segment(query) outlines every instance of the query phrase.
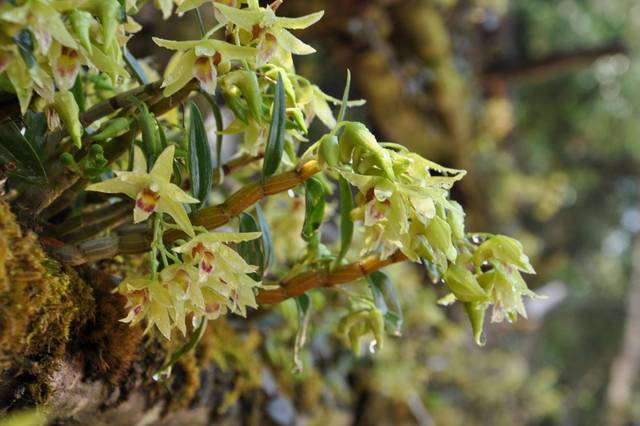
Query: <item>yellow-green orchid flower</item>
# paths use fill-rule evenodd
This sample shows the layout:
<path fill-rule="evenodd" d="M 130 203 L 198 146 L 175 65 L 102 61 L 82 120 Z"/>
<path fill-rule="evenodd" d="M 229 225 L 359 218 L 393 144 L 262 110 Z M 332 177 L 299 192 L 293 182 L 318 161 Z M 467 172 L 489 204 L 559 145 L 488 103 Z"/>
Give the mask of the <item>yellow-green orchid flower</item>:
<path fill-rule="evenodd" d="M 159 46 L 179 52 L 179 58 L 175 60 L 173 68 L 163 84 L 164 90 L 162 94 L 166 97 L 176 92 L 186 85 L 193 77 L 197 78 L 206 92 L 214 95 L 217 83 L 217 66 L 222 63 L 226 63 L 235 60 L 251 60 L 255 58 L 257 50 L 249 47 L 238 46 L 219 40 L 206 39 L 187 41 L 175 41 L 153 38 L 154 42 Z"/>
<path fill-rule="evenodd" d="M 287 30 L 294 29 L 303 29 L 312 25 L 321 19 L 325 12 L 322 11 L 296 18 L 282 17 L 277 17 L 271 7 L 257 7 L 255 4 L 241 10 L 215 1 L 214 5 L 220 23 L 231 23 L 252 35 L 252 43 L 256 42 L 260 51 L 259 64 L 263 64 L 269 61 L 280 49 L 284 50 L 290 59 L 291 54 L 304 55 L 314 53 L 315 49 L 301 41 Z"/>
<path fill-rule="evenodd" d="M 203 287 L 203 294 L 207 294 L 210 300 L 206 305 L 204 313 L 209 316 L 218 315 L 222 301 L 230 311 L 246 317 L 246 306 L 257 308 L 253 289 L 261 284 L 253 280 L 247 275 L 256 271 L 257 267 L 250 265 L 235 251 L 224 243 L 236 243 L 250 240 L 260 237 L 261 233 L 206 233 L 199 235 L 188 242 L 173 249 L 177 252 L 181 253 L 186 261 L 198 264 L 199 274 L 199 279 Z"/>
<path fill-rule="evenodd" d="M 190 240 L 186 243 L 173 249 L 175 251 L 182 254 L 187 262 L 193 262 L 198 264 L 199 272 L 200 276 L 198 280 L 203 281 L 207 280 L 209 276 L 215 272 L 220 271 L 226 274 L 243 274 L 255 272 L 257 268 L 246 263 L 239 254 L 227 246 L 225 243 L 237 243 L 252 240 L 260 237 L 261 233 L 257 232 L 247 233 L 239 233 L 210 232 L 200 234 Z"/>
<path fill-rule="evenodd" d="M 159 281 L 141 278 L 124 280 L 118 287 L 119 292 L 127 297 L 127 306 L 129 309 L 128 315 L 120 321 L 134 325 L 143 320 L 147 321 L 146 333 L 155 325 L 165 338 L 170 339 L 172 328 L 177 327 L 186 330 L 186 327 L 178 324 L 174 320 L 180 316 L 176 312 L 177 299 L 166 284 Z M 182 315 L 182 323 L 184 323 L 184 315 Z"/>
<path fill-rule="evenodd" d="M 191 237 L 195 235 L 193 228 L 181 203 L 199 203 L 197 199 L 187 194 L 176 185 L 170 182 L 175 148 L 172 144 L 160 154 L 150 172 L 147 172 L 147 165 L 142 152 L 139 148 L 135 148 L 133 171 L 115 171 L 116 178 L 88 186 L 86 190 L 110 193 L 123 193 L 135 200 L 134 217 L 134 222 L 138 223 L 145 220 L 154 212 L 165 213 L 172 217 L 180 228 Z"/>

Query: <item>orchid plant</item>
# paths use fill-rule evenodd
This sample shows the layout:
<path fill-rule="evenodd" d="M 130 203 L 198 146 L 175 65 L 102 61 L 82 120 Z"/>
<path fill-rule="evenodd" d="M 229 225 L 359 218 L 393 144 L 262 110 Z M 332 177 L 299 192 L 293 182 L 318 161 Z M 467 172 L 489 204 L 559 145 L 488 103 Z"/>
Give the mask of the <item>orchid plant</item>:
<path fill-rule="evenodd" d="M 3 127 L 2 161 L 16 166 L 11 170 L 5 167 L 5 190 L 12 191 L 14 203 L 29 212 L 54 243 L 51 254 L 75 265 L 115 256 L 148 252 L 148 267 L 126 275 L 116 289 L 127 298 L 128 315 L 122 321 L 133 324 L 144 323 L 149 334 L 156 329 L 167 339 L 175 338 L 174 330 L 188 336 L 196 326 L 230 313 L 247 316 L 247 310 L 297 297 L 299 309 L 308 314 L 308 291 L 369 278 L 371 296 L 354 302 L 338 328 L 357 353 L 366 335 L 381 345 L 385 333 L 398 334 L 403 319 L 392 286 L 378 270 L 391 263 L 408 260 L 425 266 L 432 282 L 447 290 L 442 303 L 461 302 L 467 311 L 475 340 L 481 345 L 485 311 L 491 308 L 494 322 L 526 316 L 523 297 L 534 297 L 520 274 L 534 272 L 520 242 L 505 236 L 465 232 L 463 207 L 450 198 L 450 191 L 466 172 L 438 165 L 397 144 L 378 141 L 363 123 L 344 120 L 347 108 L 363 104 L 349 99 L 349 83 L 341 100 L 330 96 L 294 70 L 293 55 L 308 55 L 316 51 L 291 33 L 320 21 L 323 11 L 297 18 L 278 16 L 279 0 L 263 8 L 256 0 L 156 0 L 166 19 L 174 14 L 200 17 L 200 10 L 209 7 L 219 23 L 196 40 L 178 41 L 152 38 L 157 45 L 175 53 L 162 79 L 142 61 L 135 59 L 125 46 L 140 27 L 133 19 L 144 1 L 94 0 L 13 0 L 0 5 L 0 89 L 15 95 L 19 109 Z M 199 107 L 189 97 L 208 103 L 215 119 L 215 132 L 208 132 Z M 223 164 L 221 144 L 238 143 L 236 156 Z M 337 216 L 338 233 L 323 232 L 323 224 Z M 314 137 L 309 129 L 316 118 L 327 133 Z M 226 108 L 234 118 L 224 123 L 219 108 Z M 92 218 L 92 226 L 76 228 L 84 216 Z M 242 188 L 227 197 L 230 188 L 245 184 Z M 208 140 L 215 133 L 215 145 Z"/>

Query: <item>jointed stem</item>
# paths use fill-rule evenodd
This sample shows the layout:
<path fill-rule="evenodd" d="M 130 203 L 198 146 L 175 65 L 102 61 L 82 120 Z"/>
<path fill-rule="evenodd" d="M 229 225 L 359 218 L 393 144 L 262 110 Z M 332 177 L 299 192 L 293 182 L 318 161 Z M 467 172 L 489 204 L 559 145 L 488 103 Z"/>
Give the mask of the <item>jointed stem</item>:
<path fill-rule="evenodd" d="M 346 283 L 353 282 L 389 265 L 407 260 L 406 256 L 398 251 L 391 256 L 383 260 L 377 255 L 373 255 L 356 262 L 346 265 L 340 266 L 331 271 L 325 269 L 308 271 L 297 275 L 280 283 L 280 288 L 272 290 L 268 290 L 260 291 L 257 296 L 257 302 L 262 305 L 279 303 L 290 298 L 298 296 L 310 290 L 323 287 L 331 287 Z"/>

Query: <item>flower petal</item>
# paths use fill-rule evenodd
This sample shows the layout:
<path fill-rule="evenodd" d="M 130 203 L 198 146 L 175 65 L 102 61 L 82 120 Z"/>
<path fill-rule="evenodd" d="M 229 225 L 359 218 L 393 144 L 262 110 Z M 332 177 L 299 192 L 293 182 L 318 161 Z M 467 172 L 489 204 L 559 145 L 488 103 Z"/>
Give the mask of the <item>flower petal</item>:
<path fill-rule="evenodd" d="M 277 17 L 276 20 L 277 25 L 283 28 L 292 29 L 304 29 L 314 24 L 320 20 L 324 16 L 324 11 L 320 11 L 300 17 L 293 18 L 289 17 Z"/>
<path fill-rule="evenodd" d="M 171 216 L 179 227 L 186 233 L 193 238 L 195 235 L 192 225 L 184 209 L 181 204 L 165 197 L 163 197 L 159 200 L 157 210 L 162 213 L 165 213 Z"/>
<path fill-rule="evenodd" d="M 282 48 L 291 53 L 299 55 L 305 55 L 314 53 L 316 51 L 313 47 L 306 44 L 294 36 L 289 32 L 283 28 L 273 27 L 270 31 L 275 37 Z"/>
<path fill-rule="evenodd" d="M 239 9 L 216 2 L 214 6 L 219 14 L 218 19 L 222 22 L 230 22 L 250 32 L 254 25 L 256 25 L 260 23 L 265 15 L 265 10 L 259 10 Z"/>
<path fill-rule="evenodd" d="M 187 84 L 194 77 L 193 68 L 197 57 L 191 49 L 181 54 L 179 52 L 177 58 L 170 61 L 170 65 L 165 73 L 165 78 L 163 84 L 164 87 L 163 96 L 168 97 L 175 93 Z"/>
<path fill-rule="evenodd" d="M 123 193 L 134 199 L 138 196 L 137 195 L 141 188 L 139 185 L 128 182 L 126 182 L 119 178 L 114 178 L 102 182 L 89 185 L 86 189 L 87 191 L 91 191 L 115 194 L 118 193 Z"/>
<path fill-rule="evenodd" d="M 175 145 L 168 145 L 158 157 L 155 162 L 150 174 L 154 180 L 161 182 L 169 182 L 170 179 L 173 172 L 173 162 L 175 150 Z"/>

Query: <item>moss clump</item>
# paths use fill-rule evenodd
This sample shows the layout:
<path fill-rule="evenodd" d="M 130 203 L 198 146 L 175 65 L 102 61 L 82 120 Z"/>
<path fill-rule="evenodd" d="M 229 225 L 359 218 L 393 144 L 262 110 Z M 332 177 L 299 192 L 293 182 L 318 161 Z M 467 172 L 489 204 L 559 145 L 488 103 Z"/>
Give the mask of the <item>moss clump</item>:
<path fill-rule="evenodd" d="M 0 367 L 4 375 L 0 395 L 4 406 L 25 405 L 46 401 L 48 394 L 47 380 L 53 369 L 66 352 L 67 344 L 87 319 L 91 318 L 94 312 L 94 300 L 92 291 L 73 269 L 64 267 L 54 260 L 48 258 L 34 234 L 22 231 L 6 202 L 0 199 Z M 11 383 L 21 383 L 21 388 L 17 392 Z"/>

